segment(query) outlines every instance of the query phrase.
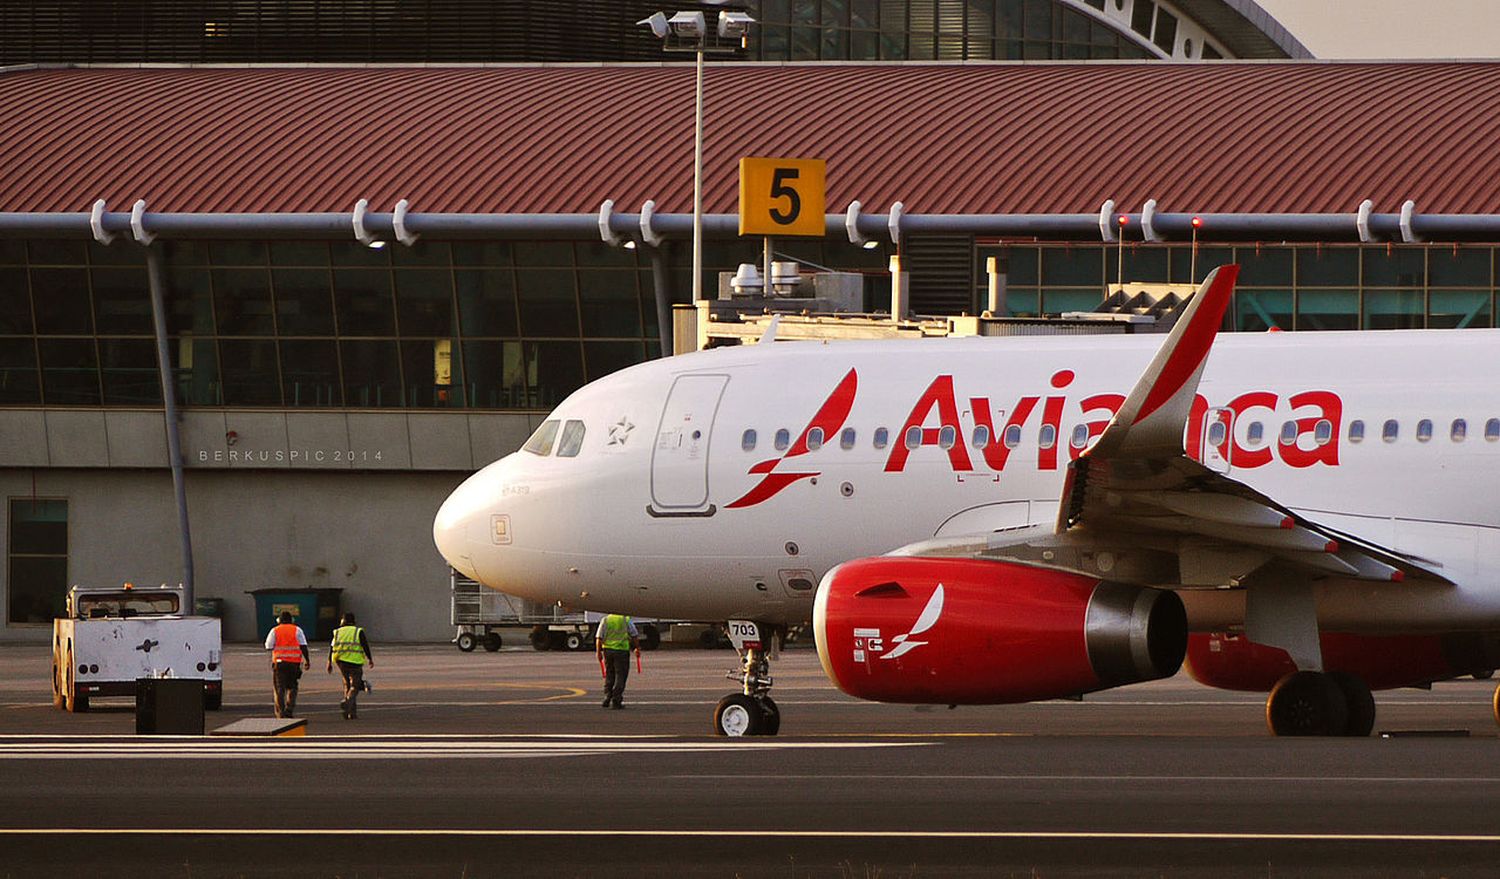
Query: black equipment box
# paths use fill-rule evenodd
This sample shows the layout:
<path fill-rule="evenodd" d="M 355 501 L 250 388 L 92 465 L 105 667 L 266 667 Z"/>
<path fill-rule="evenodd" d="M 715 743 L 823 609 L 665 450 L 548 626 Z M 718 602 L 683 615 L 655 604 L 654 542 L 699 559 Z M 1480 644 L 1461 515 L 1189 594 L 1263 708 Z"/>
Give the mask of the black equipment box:
<path fill-rule="evenodd" d="M 187 735 L 203 735 L 205 731 L 204 687 L 202 680 L 170 678 L 142 678 L 136 680 L 136 734 Z"/>

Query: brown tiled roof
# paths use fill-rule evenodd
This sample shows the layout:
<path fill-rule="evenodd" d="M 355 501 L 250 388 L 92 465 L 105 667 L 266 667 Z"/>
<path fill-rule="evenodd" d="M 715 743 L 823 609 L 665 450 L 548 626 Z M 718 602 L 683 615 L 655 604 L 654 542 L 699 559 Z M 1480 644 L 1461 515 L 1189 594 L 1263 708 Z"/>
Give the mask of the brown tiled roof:
<path fill-rule="evenodd" d="M 898 201 L 917 213 L 1093 212 L 1107 197 L 1132 210 L 1154 197 L 1163 211 L 1352 212 L 1365 197 L 1391 213 L 1410 197 L 1423 213 L 1500 213 L 1500 64 L 1494 63 L 1219 63 L 710 65 L 706 75 L 706 211 L 733 212 L 737 195 L 737 158 L 750 154 L 825 157 L 830 213 L 858 197 L 870 211 Z M 100 197 L 117 211 L 144 197 L 153 211 L 232 212 L 348 211 L 361 196 L 383 211 L 404 197 L 415 212 L 588 212 L 610 197 L 625 211 L 654 198 L 660 211 L 691 210 L 692 66 L 619 65 L 461 68 L 14 69 L 0 75 L 0 211 L 82 211 Z"/>

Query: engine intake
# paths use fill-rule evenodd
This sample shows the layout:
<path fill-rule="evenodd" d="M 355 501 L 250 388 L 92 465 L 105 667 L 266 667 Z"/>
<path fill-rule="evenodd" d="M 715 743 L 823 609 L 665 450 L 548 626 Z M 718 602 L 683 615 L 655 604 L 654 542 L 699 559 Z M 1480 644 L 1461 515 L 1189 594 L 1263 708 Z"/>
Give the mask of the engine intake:
<path fill-rule="evenodd" d="M 1008 562 L 956 559 L 877 557 L 848 562 L 830 571 L 820 584 L 814 606 L 814 629 L 823 670 L 840 689 L 859 698 L 890 702 L 956 704 L 1000 704 L 1057 698 L 1173 675 L 1180 666 L 1187 647 L 1187 622 L 1182 602 L 1174 593 Z"/>

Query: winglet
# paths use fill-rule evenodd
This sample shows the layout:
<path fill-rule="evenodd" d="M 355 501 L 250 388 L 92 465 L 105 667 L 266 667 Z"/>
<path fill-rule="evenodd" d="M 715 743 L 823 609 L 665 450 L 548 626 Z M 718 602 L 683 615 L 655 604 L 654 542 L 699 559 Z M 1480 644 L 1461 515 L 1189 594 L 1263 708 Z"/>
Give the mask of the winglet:
<path fill-rule="evenodd" d="M 1211 272 L 1187 306 L 1155 357 L 1089 454 L 1094 456 L 1119 453 L 1128 443 L 1131 453 L 1183 455 L 1184 427 L 1190 412 L 1209 351 L 1222 323 L 1239 271 L 1239 265 L 1225 265 Z"/>

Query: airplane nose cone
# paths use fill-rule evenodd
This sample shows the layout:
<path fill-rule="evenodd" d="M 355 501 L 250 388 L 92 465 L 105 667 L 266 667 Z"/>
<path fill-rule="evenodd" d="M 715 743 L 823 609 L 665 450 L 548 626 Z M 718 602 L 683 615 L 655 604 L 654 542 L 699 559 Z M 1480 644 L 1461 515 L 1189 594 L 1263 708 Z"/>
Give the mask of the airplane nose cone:
<path fill-rule="evenodd" d="M 433 539 L 441 555 L 455 568 L 467 576 L 478 580 L 477 542 L 486 526 L 489 513 L 489 500 L 479 473 L 475 474 L 459 486 L 441 505 L 433 523 Z"/>

